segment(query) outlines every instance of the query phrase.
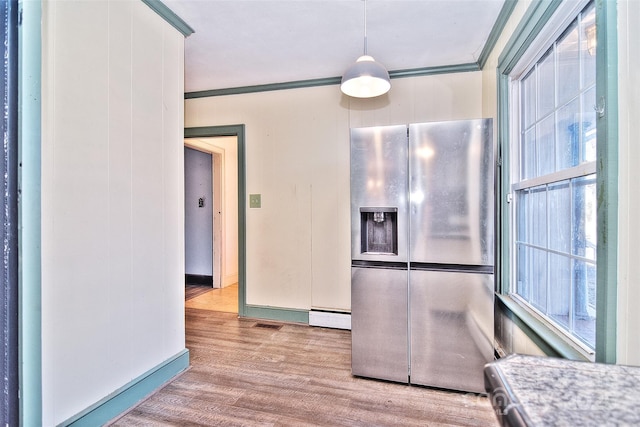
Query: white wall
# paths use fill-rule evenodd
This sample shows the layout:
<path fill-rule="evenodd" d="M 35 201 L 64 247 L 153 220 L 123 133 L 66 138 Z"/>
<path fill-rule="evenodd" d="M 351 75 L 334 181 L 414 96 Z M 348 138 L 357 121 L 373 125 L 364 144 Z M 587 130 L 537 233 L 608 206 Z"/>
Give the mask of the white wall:
<path fill-rule="evenodd" d="M 390 93 L 377 99 L 357 100 L 342 96 L 337 86 L 329 86 L 185 100 L 185 127 L 246 124 L 246 194 L 262 194 L 262 209 L 247 209 L 247 304 L 306 310 L 316 308 L 350 312 L 350 258 L 349 127 L 397 124 L 456 119 L 478 118 L 482 116 L 482 101 L 481 72 L 394 79 Z"/>
<path fill-rule="evenodd" d="M 640 193 L 637 186 L 640 181 L 640 147 L 638 143 L 640 139 L 640 75 L 640 26 L 640 2 L 633 0 L 619 0 L 618 5 L 618 70 L 619 122 L 619 204 L 618 241 L 619 245 L 618 274 L 618 305 L 617 362 L 621 364 L 640 365 L 640 333 L 637 326 L 640 322 L 640 311 L 637 306 L 640 301 L 640 251 L 637 246 L 640 241 Z"/>
<path fill-rule="evenodd" d="M 139 0 L 43 1 L 42 23 L 42 385 L 43 425 L 55 425 L 68 419 L 184 349 L 184 298 L 183 105 L 183 37 Z"/>

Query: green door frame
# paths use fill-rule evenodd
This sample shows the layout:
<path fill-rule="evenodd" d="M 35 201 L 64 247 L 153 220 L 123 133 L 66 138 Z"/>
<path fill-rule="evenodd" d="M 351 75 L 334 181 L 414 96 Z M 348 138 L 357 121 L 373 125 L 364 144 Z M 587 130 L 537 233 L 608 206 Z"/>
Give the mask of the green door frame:
<path fill-rule="evenodd" d="M 213 137 L 234 136 L 237 138 L 238 186 L 238 315 L 241 317 L 247 317 L 246 289 L 246 190 L 245 167 L 245 126 L 242 124 L 238 125 L 232 125 L 184 128 L 184 138 L 200 138 Z"/>

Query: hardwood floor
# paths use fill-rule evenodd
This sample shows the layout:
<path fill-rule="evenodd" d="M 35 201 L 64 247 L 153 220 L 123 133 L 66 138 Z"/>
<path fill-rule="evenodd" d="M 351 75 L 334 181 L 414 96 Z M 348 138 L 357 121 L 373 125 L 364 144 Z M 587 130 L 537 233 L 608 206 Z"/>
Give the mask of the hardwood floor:
<path fill-rule="evenodd" d="M 210 291 L 214 289 L 209 286 L 202 285 L 198 285 L 186 284 L 185 287 L 185 302 Z"/>
<path fill-rule="evenodd" d="M 194 308 L 227 312 L 234 313 L 238 313 L 238 284 L 236 283 L 226 287 L 217 289 L 210 288 L 206 288 L 206 291 L 194 296 L 190 298 L 186 298 L 185 306 L 188 308 Z"/>
<path fill-rule="evenodd" d="M 186 308 L 186 328 L 187 346 L 191 353 L 191 368 L 119 419 L 113 421 L 112 426 L 219 426 L 429 426 L 444 425 L 465 426 L 494 426 L 498 424 L 487 397 L 357 378 L 350 374 L 350 331 L 238 318 L 236 314 L 191 308 Z"/>

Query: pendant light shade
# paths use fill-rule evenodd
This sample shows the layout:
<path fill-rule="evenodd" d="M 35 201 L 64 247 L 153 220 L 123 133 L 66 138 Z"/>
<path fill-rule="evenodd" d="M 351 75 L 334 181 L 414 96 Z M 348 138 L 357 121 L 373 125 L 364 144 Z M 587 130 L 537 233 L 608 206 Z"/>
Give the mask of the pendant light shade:
<path fill-rule="evenodd" d="M 384 66 L 375 61 L 373 57 L 367 55 L 363 55 L 357 59 L 356 63 L 349 67 L 342 77 L 341 84 L 341 91 L 349 96 L 360 98 L 365 98 L 376 97 L 388 92 L 391 86 L 389 75 Z"/>
<path fill-rule="evenodd" d="M 367 28 L 366 5 L 366 0 L 364 0 L 364 54 L 358 58 L 356 62 L 346 70 L 342 78 L 340 87 L 342 92 L 348 96 L 360 98 L 368 98 L 380 96 L 388 92 L 391 86 L 389 74 L 384 66 L 367 54 Z"/>

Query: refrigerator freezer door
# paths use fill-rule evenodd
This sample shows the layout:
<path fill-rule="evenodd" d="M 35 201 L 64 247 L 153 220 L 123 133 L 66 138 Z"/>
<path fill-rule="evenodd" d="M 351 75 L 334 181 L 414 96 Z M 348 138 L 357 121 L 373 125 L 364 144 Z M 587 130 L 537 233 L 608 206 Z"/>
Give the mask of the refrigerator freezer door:
<path fill-rule="evenodd" d="M 485 364 L 493 360 L 493 274 L 411 270 L 410 279 L 411 383 L 471 392 L 484 392 L 483 368 Z"/>
<path fill-rule="evenodd" d="M 407 262 L 407 222 L 408 158 L 407 129 L 406 125 L 351 129 L 351 222 L 352 260 L 400 262 Z M 388 211 L 395 210 L 397 241 L 393 251 L 384 251 L 380 253 L 369 251 L 363 246 L 362 222 L 367 219 L 363 216 L 363 208 L 367 212 L 374 212 L 376 207 Z"/>
<path fill-rule="evenodd" d="M 398 269 L 366 268 L 352 267 L 352 315 L 351 319 L 352 335 L 352 371 L 353 375 L 407 383 L 408 379 L 407 288 L 407 270 Z"/>
<path fill-rule="evenodd" d="M 492 119 L 410 124 L 409 129 L 410 206 L 411 218 L 410 235 L 411 261 L 427 263 L 452 264 L 493 265 L 493 239 L 494 219 L 493 212 L 494 172 L 492 130 Z"/>

